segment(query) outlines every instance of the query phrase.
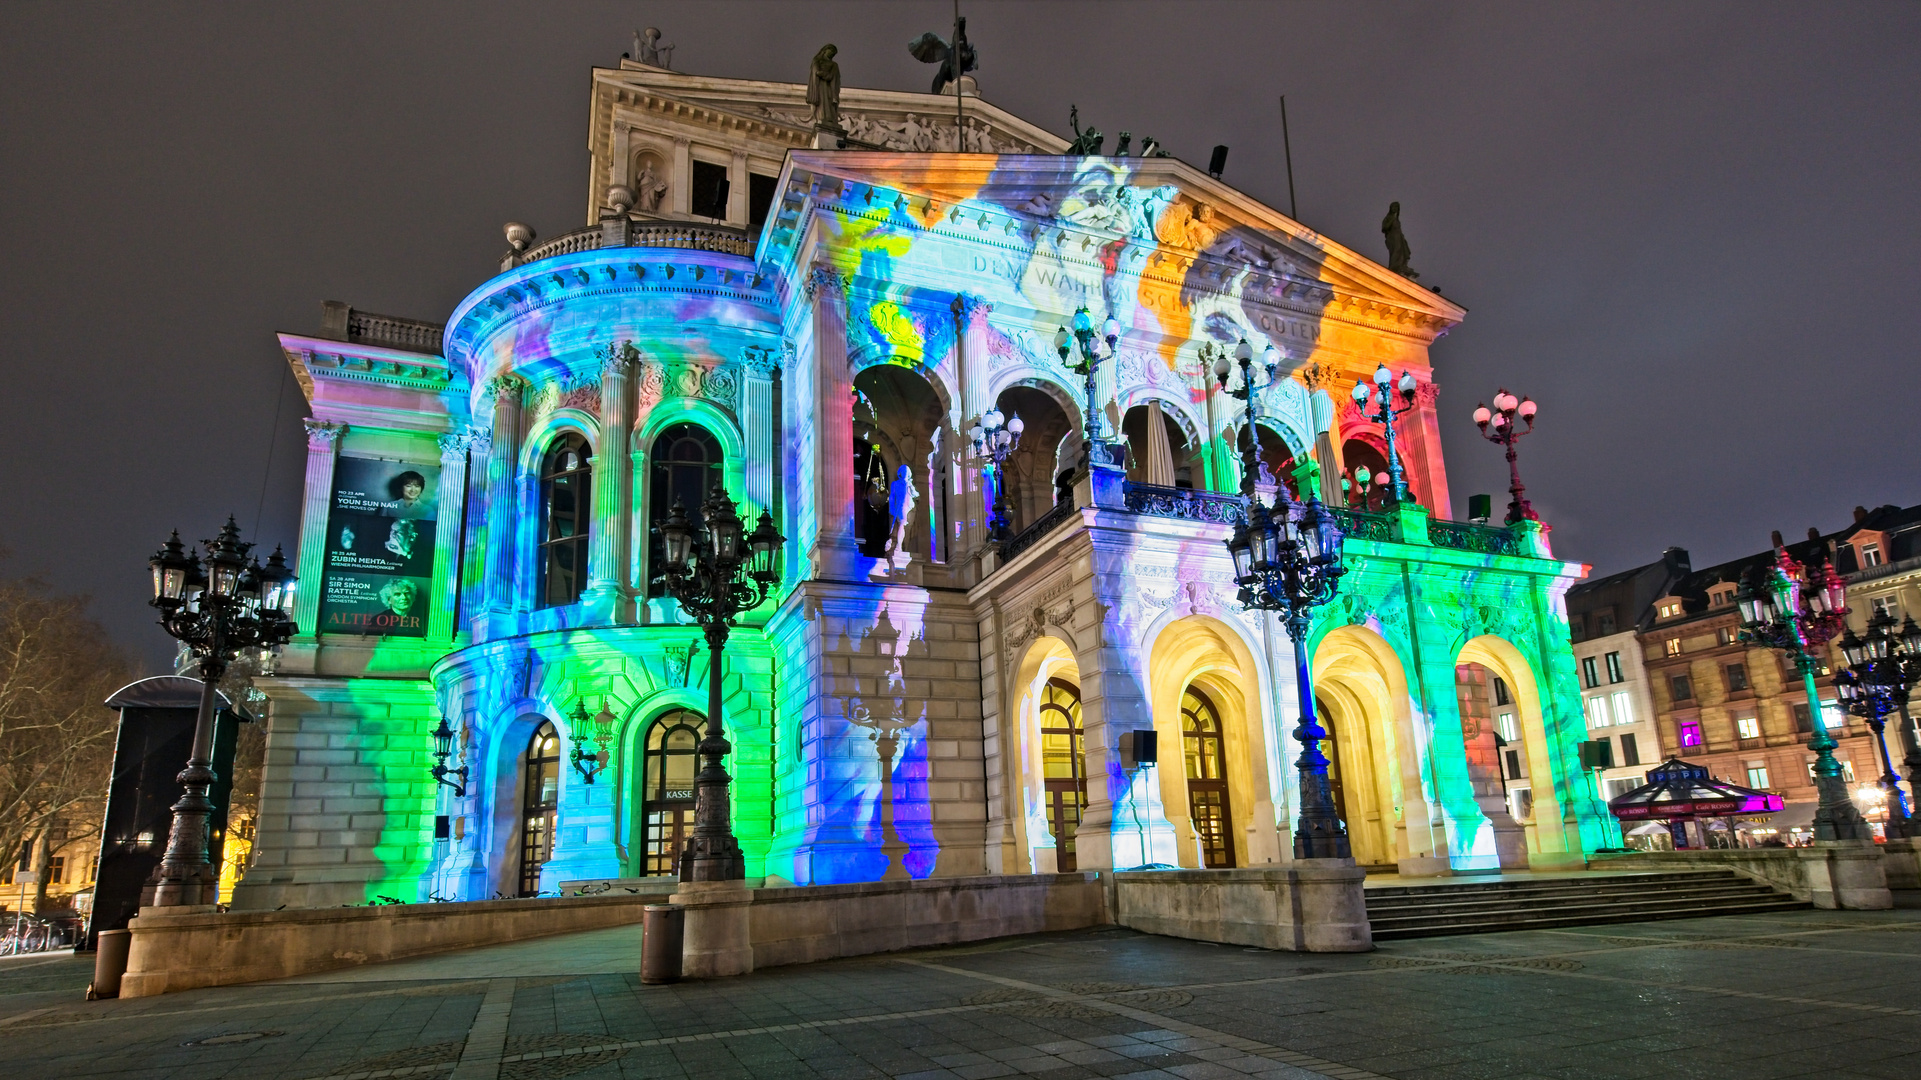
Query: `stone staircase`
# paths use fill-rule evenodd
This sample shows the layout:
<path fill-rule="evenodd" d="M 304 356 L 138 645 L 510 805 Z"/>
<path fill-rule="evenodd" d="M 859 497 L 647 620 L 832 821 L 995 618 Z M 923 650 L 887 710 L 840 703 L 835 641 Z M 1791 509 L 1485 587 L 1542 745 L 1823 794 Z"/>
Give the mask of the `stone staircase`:
<path fill-rule="evenodd" d="M 1364 893 L 1374 939 L 1381 940 L 1802 909 L 1811 906 L 1729 870 L 1629 873 L 1529 880 L 1493 879 L 1478 884 L 1473 878 L 1458 878 L 1447 884 L 1368 887 Z"/>

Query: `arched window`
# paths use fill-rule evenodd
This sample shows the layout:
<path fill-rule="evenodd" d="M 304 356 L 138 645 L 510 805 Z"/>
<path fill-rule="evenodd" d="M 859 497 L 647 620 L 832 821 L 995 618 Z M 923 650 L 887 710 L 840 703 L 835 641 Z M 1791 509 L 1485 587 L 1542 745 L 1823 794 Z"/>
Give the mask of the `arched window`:
<path fill-rule="evenodd" d="M 541 867 L 551 857 L 557 812 L 560 754 L 557 734 L 551 722 L 543 722 L 533 735 L 523 756 L 519 896 L 537 896 Z"/>
<path fill-rule="evenodd" d="M 880 447 L 862 433 L 857 424 L 853 441 L 855 482 L 854 537 L 861 555 L 872 558 L 883 558 L 891 554 L 895 524 L 890 510 L 893 480 Z"/>
<path fill-rule="evenodd" d="M 1232 868 L 1236 865 L 1232 837 L 1224 739 L 1219 715 L 1212 702 L 1196 688 L 1190 686 L 1183 695 L 1182 704 L 1184 762 L 1188 786 L 1191 819 L 1197 834 L 1203 865 L 1207 868 Z"/>
<path fill-rule="evenodd" d="M 701 426 L 683 422 L 668 426 L 657 436 L 649 453 L 651 468 L 649 494 L 649 571 L 648 596 L 655 597 L 666 595 L 660 572 L 665 560 L 661 539 L 652 531 L 667 518 L 677 500 L 683 505 L 690 519 L 699 524 L 700 507 L 713 487 L 722 482 L 723 451 L 714 436 Z"/>
<path fill-rule="evenodd" d="M 679 854 L 694 825 L 696 752 L 704 719 L 698 712 L 675 710 L 658 717 L 650 727 L 646 744 L 642 800 L 645 825 L 642 874 L 649 875 L 676 875 Z"/>
<path fill-rule="evenodd" d="M 558 439 L 545 457 L 541 479 L 540 606 L 547 607 L 576 603 L 586 586 L 590 519 L 592 511 L 591 486 L 591 452 L 584 438 L 570 433 Z"/>
<path fill-rule="evenodd" d="M 1077 687 L 1063 679 L 1056 678 L 1048 680 L 1039 707 L 1042 764 L 1048 825 L 1055 841 L 1057 870 L 1063 874 L 1076 869 L 1074 840 L 1087 800 L 1081 704 Z"/>

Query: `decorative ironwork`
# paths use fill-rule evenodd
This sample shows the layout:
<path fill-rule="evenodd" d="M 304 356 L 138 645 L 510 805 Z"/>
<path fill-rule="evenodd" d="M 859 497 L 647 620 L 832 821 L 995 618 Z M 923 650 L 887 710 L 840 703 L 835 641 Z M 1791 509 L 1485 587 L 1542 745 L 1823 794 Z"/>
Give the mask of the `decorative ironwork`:
<path fill-rule="evenodd" d="M 1034 521 L 1011 539 L 1000 545 L 1000 558 L 1003 563 L 1010 561 L 1032 546 L 1043 537 L 1074 516 L 1077 508 L 1072 502 L 1064 500 L 1056 504 L 1050 511 Z"/>
<path fill-rule="evenodd" d="M 1519 556 L 1527 554 L 1521 538 L 1507 528 L 1466 522 L 1431 520 L 1427 530 L 1432 546 L 1466 551 L 1481 554 Z"/>
<path fill-rule="evenodd" d="M 1394 538 L 1388 514 L 1332 507 L 1324 507 L 1325 511 L 1331 516 L 1347 539 L 1375 542 L 1394 542 Z"/>
<path fill-rule="evenodd" d="M 1844 709 L 1865 719 L 1874 735 L 1884 771 L 1877 783 L 1883 793 L 1887 815 L 1886 831 L 1889 838 L 1911 837 L 1917 832 L 1886 742 L 1885 729 L 1890 714 L 1899 713 L 1898 735 L 1903 744 L 1911 789 L 1921 780 L 1921 740 L 1917 740 L 1909 707 L 1911 691 L 1921 679 L 1921 626 L 1909 615 L 1898 630 L 1893 614 L 1883 607 L 1869 619 L 1865 637 L 1847 628 L 1838 644 L 1848 665 L 1833 678 Z"/>
<path fill-rule="evenodd" d="M 1139 514 L 1235 526 L 1245 518 L 1241 498 L 1233 495 L 1125 481 L 1123 485 L 1124 506 L 1127 510 Z"/>

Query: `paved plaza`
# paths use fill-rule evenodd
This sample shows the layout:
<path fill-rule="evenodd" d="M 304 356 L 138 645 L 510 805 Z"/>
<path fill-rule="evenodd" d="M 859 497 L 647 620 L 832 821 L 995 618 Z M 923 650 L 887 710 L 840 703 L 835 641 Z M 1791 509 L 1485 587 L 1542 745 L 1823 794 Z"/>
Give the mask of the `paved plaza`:
<path fill-rule="evenodd" d="M 91 964 L 69 957 L 0 960 L 0 1060 L 18 1077 L 123 1077 L 483 1080 L 770 1077 L 1046 1078 L 1389 1077 L 1426 1080 L 1508 1077 L 1864 1077 L 1912 1080 L 1921 1071 L 1921 912 L 1805 912 L 1400 941 L 1361 955 L 1304 955 L 1197 943 L 1108 928 L 774 969 L 731 980 L 650 987 L 637 982 L 638 929 L 596 931 L 264 984 L 122 1001 L 82 1002 Z"/>

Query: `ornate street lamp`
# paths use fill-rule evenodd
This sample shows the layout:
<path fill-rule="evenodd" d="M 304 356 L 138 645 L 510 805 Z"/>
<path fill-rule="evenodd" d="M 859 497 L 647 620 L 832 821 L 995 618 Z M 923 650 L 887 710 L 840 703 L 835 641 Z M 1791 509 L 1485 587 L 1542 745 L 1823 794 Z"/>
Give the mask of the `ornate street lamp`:
<path fill-rule="evenodd" d="M 433 753 L 436 762 L 430 771 L 436 784 L 453 788 L 455 798 L 463 798 L 470 769 L 464 763 L 457 769 L 447 767 L 447 761 L 454 754 L 453 745 L 455 733 L 443 715 L 432 735 L 435 746 Z"/>
<path fill-rule="evenodd" d="M 1239 395 L 1246 404 L 1250 439 L 1241 449 L 1243 460 L 1242 494 L 1248 511 L 1228 541 L 1241 603 L 1249 610 L 1277 611 L 1294 649 L 1301 719 L 1293 735 L 1304 747 L 1297 761 L 1301 806 L 1295 834 L 1295 858 L 1350 858 L 1352 847 L 1334 803 L 1327 759 L 1319 744 L 1329 735 L 1317 722 L 1306 641 L 1313 609 L 1329 602 L 1336 594 L 1342 573 L 1343 535 L 1332 513 L 1311 490 L 1304 504 L 1291 499 L 1284 484 L 1278 487 L 1272 511 L 1263 506 L 1255 489 L 1257 400 L 1252 377 L 1253 349 L 1243 340 L 1234 352 L 1242 375 Z M 1262 355 L 1271 381 L 1281 359 L 1271 344 Z M 1224 356 L 1215 363 L 1215 376 L 1225 392 L 1231 370 Z"/>
<path fill-rule="evenodd" d="M 1083 376 L 1087 403 L 1084 418 L 1084 440 L 1082 468 L 1087 469 L 1093 460 L 1093 448 L 1102 438 L 1102 425 L 1096 405 L 1096 376 L 1100 361 L 1114 357 L 1120 330 L 1118 322 L 1112 316 L 1105 320 L 1100 336 L 1106 343 L 1105 353 L 1100 350 L 1088 308 L 1081 306 L 1072 319 L 1072 336 L 1066 326 L 1059 328 L 1054 338 L 1054 345 L 1064 365 L 1073 372 Z"/>
<path fill-rule="evenodd" d="M 208 793 L 216 778 L 211 766 L 216 688 L 231 662 L 247 651 L 277 649 L 290 639 L 296 628 L 284 609 L 290 606 L 294 579 L 277 547 L 264 567 L 249 555 L 253 545 L 242 540 L 232 516 L 214 540 L 203 542 L 205 561 L 185 549 L 176 531 L 151 559 L 154 593 L 151 604 L 161 612 L 160 625 L 194 656 L 203 685 L 188 763 L 177 779 L 185 791 L 175 805 L 167 850 L 143 890 L 142 905 L 161 907 L 213 905 L 217 900 L 218 874 L 209 857 L 209 821 L 214 808 Z"/>
<path fill-rule="evenodd" d="M 1868 838 L 1869 829 L 1849 796 L 1841 767 L 1832 753 L 1837 745 L 1822 716 L 1815 678 L 1818 662 L 1816 651 L 1842 629 L 1847 612 L 1844 581 L 1823 558 L 1805 567 L 1788 553 L 1776 532 L 1774 560 L 1745 575 L 1737 599 L 1743 623 L 1742 642 L 1784 651 L 1802 676 L 1813 732 L 1807 746 L 1816 753 L 1815 774 L 1818 804 L 1813 823 L 1816 840 L 1850 840 Z"/>
<path fill-rule="evenodd" d="M 763 510 L 753 533 L 744 536 L 736 505 L 717 483 L 701 508 L 701 522 L 691 523 L 678 500 L 658 530 L 665 553 L 665 589 L 702 627 L 711 661 L 706 732 L 696 749 L 704 762 L 696 777 L 695 828 L 681 852 L 679 875 L 681 881 L 734 881 L 744 879 L 744 859 L 730 823 L 730 777 L 721 762 L 732 747 L 725 737 L 722 716 L 722 653 L 735 617 L 764 603 L 780 580 L 779 557 L 784 540 L 769 513 Z"/>
<path fill-rule="evenodd" d="M 1897 633 L 1895 618 L 1883 609 L 1870 618 L 1865 638 L 1848 628 L 1837 643 L 1849 665 L 1835 676 L 1836 689 L 1847 710 L 1865 719 L 1875 737 L 1884 770 L 1878 784 L 1884 794 L 1888 817 L 1886 829 L 1889 838 L 1913 836 L 1917 830 L 1889 753 L 1884 732 L 1887 715 L 1898 711 L 1902 720 L 1899 732 L 1904 744 L 1911 785 L 1921 777 L 1921 748 L 1917 746 L 1908 707 L 1911 688 L 1921 679 L 1921 627 L 1910 617 Z"/>
<path fill-rule="evenodd" d="M 584 699 L 577 699 L 575 707 L 570 716 L 571 765 L 587 784 L 591 785 L 611 760 L 611 737 L 616 718 L 603 702 L 603 708 L 591 718 L 586 712 Z"/>
<path fill-rule="evenodd" d="M 1225 350 L 1215 352 L 1212 371 L 1223 393 L 1242 398 L 1245 412 L 1246 444 L 1242 446 L 1243 464 L 1240 492 L 1244 497 L 1253 498 L 1256 492 L 1255 485 L 1258 475 L 1258 429 L 1259 395 L 1253 381 L 1253 349 L 1243 338 L 1232 351 L 1232 361 Z M 1278 374 L 1281 357 L 1277 349 L 1270 343 L 1263 349 L 1260 365 L 1265 373 L 1263 386 L 1272 385 Z M 1230 391 L 1227 384 L 1237 363 L 1242 374 L 1239 391 Z"/>
<path fill-rule="evenodd" d="M 1524 520 L 1539 520 L 1525 496 L 1516 461 L 1515 441 L 1531 432 L 1538 405 L 1527 397 L 1517 398 L 1503 388 L 1494 396 L 1492 409 L 1485 403 L 1479 405 L 1473 414 L 1474 421 L 1484 437 L 1495 444 L 1503 446 L 1511 477 L 1510 491 L 1511 499 L 1505 520 L 1509 524 Z M 1526 425 L 1524 429 L 1517 426 L 1517 422 Z"/>
<path fill-rule="evenodd" d="M 968 431 L 976 456 L 991 463 L 995 486 L 993 516 L 989 526 L 990 541 L 1003 544 L 1012 534 L 1006 499 L 1005 463 L 1018 446 L 1024 423 L 1017 415 L 1005 416 L 996 408 L 990 410 Z"/>
<path fill-rule="evenodd" d="M 1389 501 L 1396 504 L 1407 501 L 1409 496 L 1404 474 L 1396 447 L 1395 418 L 1412 409 L 1417 382 L 1411 371 L 1404 371 L 1396 385 L 1389 368 L 1380 364 L 1372 378 L 1372 386 L 1366 381 L 1357 381 L 1351 395 L 1363 419 L 1381 424 L 1385 432 L 1389 480 L 1386 496 Z M 1396 389 L 1402 402 L 1398 408 L 1394 403 Z"/>

